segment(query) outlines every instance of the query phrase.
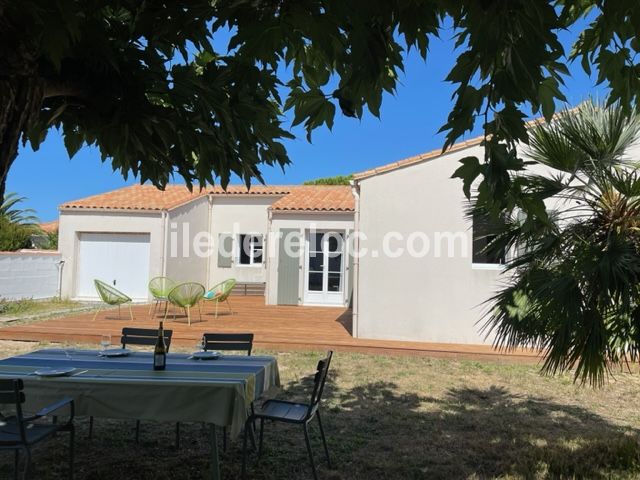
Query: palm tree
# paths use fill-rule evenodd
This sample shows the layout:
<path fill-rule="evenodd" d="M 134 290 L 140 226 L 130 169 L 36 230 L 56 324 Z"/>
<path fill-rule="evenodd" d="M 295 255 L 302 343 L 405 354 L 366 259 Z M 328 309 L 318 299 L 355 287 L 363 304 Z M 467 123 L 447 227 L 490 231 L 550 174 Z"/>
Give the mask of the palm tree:
<path fill-rule="evenodd" d="M 618 105 L 607 106 L 589 101 L 572 110 L 566 110 L 549 124 L 538 124 L 530 133 L 530 144 L 527 153 L 531 163 L 519 180 L 524 197 L 543 199 L 547 210 L 540 215 L 518 215 L 516 209 L 507 213 L 489 248 L 507 248 L 515 254 L 507 267 L 506 286 L 490 300 L 484 330 L 494 336 L 495 346 L 506 351 L 523 345 L 541 349 L 544 355 L 543 372 L 552 373 L 575 369 L 575 380 L 602 386 L 614 364 L 640 360 L 640 178 L 637 170 L 638 158 L 631 158 L 633 146 L 640 146 L 640 118 L 636 113 L 628 114 Z"/>
<path fill-rule="evenodd" d="M 5 196 L 4 201 L 0 206 L 0 216 L 5 217 L 9 222 L 14 224 L 33 225 L 38 223 L 39 221 L 35 215 L 35 211 L 32 209 L 24 209 L 16 208 L 17 205 L 26 200 L 26 197 L 21 197 L 14 193 L 7 193 Z"/>

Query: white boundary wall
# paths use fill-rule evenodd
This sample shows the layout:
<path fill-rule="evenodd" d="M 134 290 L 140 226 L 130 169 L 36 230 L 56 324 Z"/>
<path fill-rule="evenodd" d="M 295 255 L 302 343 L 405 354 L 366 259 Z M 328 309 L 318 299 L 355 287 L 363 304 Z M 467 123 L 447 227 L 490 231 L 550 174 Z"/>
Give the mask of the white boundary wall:
<path fill-rule="evenodd" d="M 58 283 L 61 255 L 54 251 L 39 251 L 24 250 L 16 252 L 0 252 L 0 298 L 13 300 L 27 298 L 41 299 L 55 297 L 58 293 Z"/>

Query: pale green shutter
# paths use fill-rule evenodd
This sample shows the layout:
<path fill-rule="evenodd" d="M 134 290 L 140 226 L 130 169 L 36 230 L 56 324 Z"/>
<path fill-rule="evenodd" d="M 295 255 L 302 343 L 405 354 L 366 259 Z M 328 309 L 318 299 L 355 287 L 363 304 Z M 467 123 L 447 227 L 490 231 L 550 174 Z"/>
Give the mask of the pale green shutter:
<path fill-rule="evenodd" d="M 233 236 L 230 234 L 226 234 L 222 233 L 224 234 L 219 234 L 218 255 L 218 267 L 223 268 L 230 268 L 232 265 L 232 260 Z"/>
<path fill-rule="evenodd" d="M 301 250 L 300 245 L 301 238 L 299 230 L 293 229 L 280 229 L 278 267 L 277 303 L 280 305 L 297 305 L 299 302 L 298 294 L 299 290 L 300 264 L 299 255 Z M 288 255 L 285 246 L 285 239 L 291 236 L 295 236 L 296 240 L 287 240 L 288 244 L 291 245 L 290 251 L 294 255 Z"/>

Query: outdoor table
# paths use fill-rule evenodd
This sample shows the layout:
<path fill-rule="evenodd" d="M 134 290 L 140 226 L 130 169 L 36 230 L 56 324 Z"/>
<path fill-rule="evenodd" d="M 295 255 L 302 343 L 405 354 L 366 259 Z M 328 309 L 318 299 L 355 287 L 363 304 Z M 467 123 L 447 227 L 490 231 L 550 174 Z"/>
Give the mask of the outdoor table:
<path fill-rule="evenodd" d="M 167 366 L 165 371 L 153 371 L 152 366 L 152 353 L 133 351 L 127 356 L 106 358 L 98 355 L 98 350 L 46 349 L 0 360 L 0 378 L 22 378 L 25 385 L 26 402 L 25 409 L 35 411 L 66 396 L 73 397 L 77 415 L 111 418 L 181 422 L 204 422 L 210 425 L 212 479 L 220 479 L 216 432 L 216 426 L 225 426 L 233 437 L 241 431 L 247 418 L 250 404 L 272 388 L 279 386 L 279 373 L 275 357 L 224 355 L 215 360 L 192 360 L 189 354 L 172 353 L 167 355 Z M 44 367 L 75 367 L 75 371 L 65 377 L 39 377 L 33 372 Z"/>

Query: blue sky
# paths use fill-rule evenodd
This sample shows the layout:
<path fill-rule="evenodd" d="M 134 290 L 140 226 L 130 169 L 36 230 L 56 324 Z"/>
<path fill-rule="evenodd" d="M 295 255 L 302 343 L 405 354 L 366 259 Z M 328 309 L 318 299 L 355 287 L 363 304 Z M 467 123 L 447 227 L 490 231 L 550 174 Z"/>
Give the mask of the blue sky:
<path fill-rule="evenodd" d="M 444 123 L 452 105 L 451 95 L 454 88 L 444 80 L 455 59 L 452 40 L 444 34 L 442 39 L 432 41 L 427 64 L 414 52 L 408 55 L 404 74 L 395 96 L 387 95 L 383 102 L 380 120 L 367 113 L 362 120 L 346 118 L 338 114 L 332 132 L 324 128 L 315 131 L 311 143 L 307 143 L 303 129 L 294 129 L 297 139 L 285 142 L 292 164 L 283 172 L 278 168 L 263 168 L 267 184 L 297 184 L 309 179 L 357 172 L 441 147 L 444 135 L 436 133 Z M 33 208 L 42 221 L 55 220 L 58 214 L 57 206 L 63 202 L 107 191 L 138 182 L 130 177 L 126 182 L 118 172 L 113 172 L 109 161 L 101 163 L 97 149 L 84 147 L 73 159 L 69 160 L 60 135 L 53 129 L 37 153 L 28 146 L 22 149 L 9 174 L 7 191 L 13 191 L 28 198 L 23 207 Z M 572 77 L 567 79 L 564 92 L 570 104 L 575 105 L 591 94 L 603 96 L 602 88 L 595 89 L 593 79 L 587 77 L 577 63 L 570 67 Z M 564 32 L 561 37 L 567 46 L 573 38 L 572 32 Z"/>

